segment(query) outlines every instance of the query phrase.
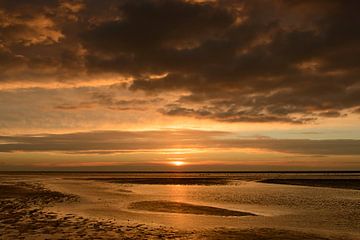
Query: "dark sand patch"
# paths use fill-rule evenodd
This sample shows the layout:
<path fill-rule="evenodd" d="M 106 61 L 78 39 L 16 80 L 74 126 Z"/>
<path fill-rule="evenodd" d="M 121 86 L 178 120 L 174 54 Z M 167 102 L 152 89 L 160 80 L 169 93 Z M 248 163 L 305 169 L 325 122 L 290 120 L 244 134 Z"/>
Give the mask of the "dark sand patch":
<path fill-rule="evenodd" d="M 221 178 L 88 178 L 85 180 L 92 180 L 109 182 L 113 183 L 128 184 L 149 184 L 170 185 L 226 185 L 229 181 L 229 179 Z"/>
<path fill-rule="evenodd" d="M 142 210 L 156 212 L 178 213 L 191 214 L 204 215 L 227 216 L 257 216 L 251 213 L 231 210 L 226 209 L 207 206 L 196 205 L 185 203 L 166 201 L 141 201 L 139 202 L 135 202 L 130 204 L 129 208 L 132 209 Z"/>
<path fill-rule="evenodd" d="M 6 184 L 2 185 L 0 185 L 0 199 L 13 198 L 23 197 L 32 192 L 28 190 L 29 189 L 19 186 L 12 185 Z"/>
<path fill-rule="evenodd" d="M 205 232 L 197 236 L 197 239 L 203 239 L 216 240 L 220 239 L 253 240 L 332 240 L 336 239 L 338 240 L 353 239 L 348 237 L 340 236 L 321 236 L 317 234 L 301 232 L 302 231 L 295 231 L 282 229 L 264 228 L 242 229 L 244 230 L 234 229 L 229 229 L 223 228 L 225 229 L 218 229 L 211 231 Z"/>
<path fill-rule="evenodd" d="M 306 186 L 319 187 L 340 188 L 347 189 L 360 190 L 360 179 L 266 179 L 258 181 L 264 183 L 278 184 L 297 185 Z"/>

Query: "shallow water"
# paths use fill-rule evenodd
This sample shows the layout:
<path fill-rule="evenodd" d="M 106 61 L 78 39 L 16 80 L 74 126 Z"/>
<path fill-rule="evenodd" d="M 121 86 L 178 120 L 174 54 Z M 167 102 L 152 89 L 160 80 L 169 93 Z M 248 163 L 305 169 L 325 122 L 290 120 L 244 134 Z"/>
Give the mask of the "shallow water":
<path fill-rule="evenodd" d="M 296 186 L 266 184 L 253 182 L 240 182 L 236 185 L 214 186 L 195 186 L 173 185 L 138 185 L 128 186 L 127 189 L 131 189 L 139 199 L 148 200 L 164 200 L 210 206 L 239 211 L 251 212 L 259 216 L 249 217 L 208 217 L 205 222 L 198 220 L 199 216 L 189 215 L 174 216 L 177 225 L 205 227 L 208 226 L 231 226 L 235 227 L 240 224 L 245 225 L 257 225 L 265 227 L 270 226 L 280 226 L 331 231 L 345 231 L 358 232 L 360 228 L 360 191 L 326 188 L 320 188 Z M 161 217 L 158 213 L 157 220 Z"/>

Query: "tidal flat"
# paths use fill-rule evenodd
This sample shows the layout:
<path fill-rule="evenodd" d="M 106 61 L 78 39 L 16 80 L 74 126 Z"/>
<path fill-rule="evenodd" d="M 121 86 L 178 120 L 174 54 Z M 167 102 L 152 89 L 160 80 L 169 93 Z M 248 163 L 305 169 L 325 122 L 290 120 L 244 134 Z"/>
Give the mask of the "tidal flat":
<path fill-rule="evenodd" d="M 304 173 L 298 174 L 270 173 L 117 173 L 2 173 L 0 177 L 0 239 L 245 239 L 319 239 L 323 240 L 360 239 L 360 195 L 359 186 L 360 174 L 320 174 Z"/>

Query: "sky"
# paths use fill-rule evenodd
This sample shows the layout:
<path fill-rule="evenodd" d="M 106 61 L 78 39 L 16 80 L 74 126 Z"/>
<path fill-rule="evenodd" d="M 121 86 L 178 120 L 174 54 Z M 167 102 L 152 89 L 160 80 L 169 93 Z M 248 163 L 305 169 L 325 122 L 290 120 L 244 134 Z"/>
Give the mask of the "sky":
<path fill-rule="evenodd" d="M 360 14 L 360 2 L 355 0 L 162 0 L 0 0 L 0 170 L 153 171 L 249 171 L 360 170 Z"/>

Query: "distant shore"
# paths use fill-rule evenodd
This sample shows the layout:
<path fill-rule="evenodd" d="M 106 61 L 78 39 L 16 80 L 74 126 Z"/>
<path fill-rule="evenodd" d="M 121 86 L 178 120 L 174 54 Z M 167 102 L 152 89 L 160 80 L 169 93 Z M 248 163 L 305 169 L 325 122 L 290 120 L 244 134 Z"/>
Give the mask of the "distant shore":
<path fill-rule="evenodd" d="M 232 174 L 241 173 L 247 174 L 245 173 L 264 173 L 295 174 L 299 174 L 303 173 L 308 174 L 315 174 L 319 173 L 324 174 L 328 173 L 331 174 L 348 174 L 352 173 L 356 174 L 360 174 L 360 170 L 325 170 L 293 171 L 289 170 L 287 171 L 283 170 L 265 171 L 267 170 L 261 171 L 178 171 L 121 171 L 107 171 L 77 170 L 16 170 L 12 171 L 6 170 L 0 170 L 0 174 L 17 174 L 15 173 L 24 174 L 40 174 L 44 173 L 45 174 L 60 173 L 64 174 L 69 173 L 69 174 L 74 173 L 80 174 L 83 173 L 100 173 L 98 174 L 107 173 L 130 173 L 139 174 L 137 173 L 146 174 L 171 173 L 200 173 L 198 174 L 205 173 L 203 174 L 210 173 L 208 174 L 215 173 L 224 173 L 224 174 L 228 173 Z"/>

